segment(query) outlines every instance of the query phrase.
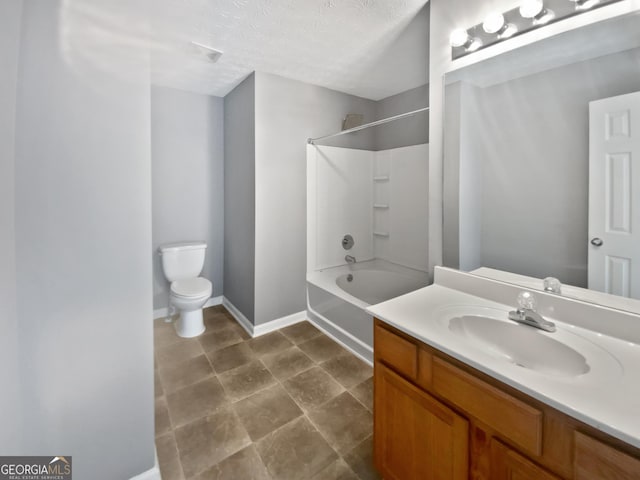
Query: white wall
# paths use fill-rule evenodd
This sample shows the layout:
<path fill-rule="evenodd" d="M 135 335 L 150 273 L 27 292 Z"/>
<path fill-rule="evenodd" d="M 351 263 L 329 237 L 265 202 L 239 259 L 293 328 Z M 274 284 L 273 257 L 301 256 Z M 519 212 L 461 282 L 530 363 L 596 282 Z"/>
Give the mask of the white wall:
<path fill-rule="evenodd" d="M 352 255 L 359 261 L 369 260 L 374 257 L 372 232 L 373 210 L 373 186 L 372 181 L 375 151 L 352 149 L 334 147 L 310 146 L 308 152 L 307 163 L 311 177 L 313 197 L 308 197 L 310 204 L 309 212 L 312 228 L 307 234 L 315 238 L 315 249 L 309 252 L 310 258 L 310 269 L 315 270 L 346 264 L 345 255 Z M 345 234 L 350 234 L 354 239 L 354 247 L 346 252 L 342 246 L 342 240 Z"/>
<path fill-rule="evenodd" d="M 154 309 L 168 306 L 169 286 L 164 276 L 157 247 L 163 244 L 194 240 L 203 240 L 207 242 L 205 263 L 202 275 L 213 282 L 213 296 L 223 295 L 224 165 L 223 127 L 224 119 L 224 100 L 220 98 L 190 93 L 163 87 L 152 87 L 151 94 L 152 203 L 153 223 Z"/>
<path fill-rule="evenodd" d="M 0 327 L 3 331 L 0 340 L 0 385 L 4 385 L 2 406 L 0 410 L 0 451 L 4 454 L 19 454 L 21 450 L 21 414 L 18 335 L 19 324 L 17 316 L 15 246 L 15 150 L 14 146 L 15 124 L 15 110 L 22 0 L 7 0 L 0 3 L 0 83 Z"/>
<path fill-rule="evenodd" d="M 255 184 L 256 157 L 255 122 L 255 76 L 253 73 L 224 98 L 224 293 L 225 297 L 252 322 L 254 321 L 255 297 Z"/>
<path fill-rule="evenodd" d="M 259 324 L 306 309 L 306 156 L 306 138 L 340 131 L 342 120 L 347 113 L 363 113 L 366 122 L 374 119 L 376 106 L 373 101 L 265 73 L 257 72 L 256 79 L 255 211 L 255 324 Z M 331 145 L 373 149 L 373 135 L 369 131 L 336 138 Z"/>
<path fill-rule="evenodd" d="M 374 232 L 389 233 L 388 237 L 374 235 L 375 257 L 385 259 L 398 264 L 421 270 L 427 270 L 428 236 L 428 143 L 375 152 L 375 176 L 389 176 L 389 181 L 374 181 L 374 203 L 388 205 L 388 209 L 374 209 Z"/>
<path fill-rule="evenodd" d="M 75 2 L 24 0 L 17 111 L 15 191 L 16 195 L 17 307 L 20 329 L 20 372 L 24 415 L 22 455 L 72 454 L 75 478 L 127 479 L 151 468 L 154 463 L 153 364 L 151 258 L 151 192 L 148 65 L 144 55 L 128 44 L 126 14 L 139 2 L 82 3 L 93 14 L 88 18 Z M 117 17 L 120 36 L 103 38 L 102 48 L 86 57 L 84 32 L 94 32 L 98 18 L 103 28 L 101 13 L 107 18 Z M 144 28 L 144 22 L 134 21 L 133 35 Z M 124 57 L 112 53 L 125 43 Z"/>
<path fill-rule="evenodd" d="M 429 261 L 431 268 L 442 263 L 442 199 L 443 161 L 443 76 L 445 72 L 471 64 L 543 38 L 609 17 L 640 9 L 640 0 L 630 0 L 609 5 L 535 30 L 477 52 L 452 62 L 448 35 L 456 28 L 467 28 L 481 22 L 486 14 L 496 10 L 502 12 L 515 7 L 517 3 L 512 0 L 484 0 L 480 2 L 464 0 L 431 1 L 429 93 L 430 119 L 429 216 Z"/>

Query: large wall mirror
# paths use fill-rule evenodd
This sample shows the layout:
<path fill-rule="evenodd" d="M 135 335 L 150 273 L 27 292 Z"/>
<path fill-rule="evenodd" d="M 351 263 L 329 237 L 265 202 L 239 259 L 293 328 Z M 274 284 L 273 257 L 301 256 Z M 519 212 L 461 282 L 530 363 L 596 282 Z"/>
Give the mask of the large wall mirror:
<path fill-rule="evenodd" d="M 449 73 L 445 77 L 444 166 L 444 265 L 481 274 L 494 269 L 535 278 L 557 277 L 563 284 L 640 300 L 640 16 L 637 12 L 590 25 L 558 35 Z"/>

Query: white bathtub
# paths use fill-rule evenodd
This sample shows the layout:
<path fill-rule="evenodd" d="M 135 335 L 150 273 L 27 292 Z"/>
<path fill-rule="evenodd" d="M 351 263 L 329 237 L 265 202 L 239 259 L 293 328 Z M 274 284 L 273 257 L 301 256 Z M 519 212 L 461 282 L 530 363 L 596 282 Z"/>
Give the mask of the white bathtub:
<path fill-rule="evenodd" d="M 309 273 L 307 277 L 308 308 L 311 320 L 332 336 L 371 363 L 373 356 L 373 318 L 364 311 L 369 306 L 400 296 L 428 285 L 428 274 L 379 259 L 340 266 Z"/>

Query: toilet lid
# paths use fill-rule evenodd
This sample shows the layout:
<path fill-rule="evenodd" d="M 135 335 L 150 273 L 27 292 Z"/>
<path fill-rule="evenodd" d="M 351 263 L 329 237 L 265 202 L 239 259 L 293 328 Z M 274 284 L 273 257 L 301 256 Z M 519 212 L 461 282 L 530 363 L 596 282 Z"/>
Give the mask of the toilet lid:
<path fill-rule="evenodd" d="M 171 285 L 171 291 L 176 295 L 186 297 L 198 297 L 211 293 L 212 285 L 210 281 L 202 277 L 195 277 L 197 278 L 192 278 L 174 281 Z"/>

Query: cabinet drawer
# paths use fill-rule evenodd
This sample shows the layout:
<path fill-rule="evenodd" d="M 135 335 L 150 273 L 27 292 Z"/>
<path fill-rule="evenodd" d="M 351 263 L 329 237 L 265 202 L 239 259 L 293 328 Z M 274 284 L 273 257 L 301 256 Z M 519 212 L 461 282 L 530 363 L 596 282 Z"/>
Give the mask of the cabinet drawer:
<path fill-rule="evenodd" d="M 374 328 L 374 352 L 376 357 L 395 369 L 395 370 L 411 379 L 415 379 L 417 375 L 417 361 L 418 349 L 417 345 L 407 340 L 376 324 Z"/>
<path fill-rule="evenodd" d="M 540 455 L 542 448 L 542 425 L 543 415 L 541 411 L 521 401 L 439 358 L 433 358 L 433 391 L 496 431 L 510 441 L 535 455 Z"/>
<path fill-rule="evenodd" d="M 640 460 L 630 456 L 606 444 L 596 440 L 579 432 L 575 432 L 574 478 L 577 480 L 603 480 L 607 479 L 626 480 L 636 479 L 640 478 Z"/>

